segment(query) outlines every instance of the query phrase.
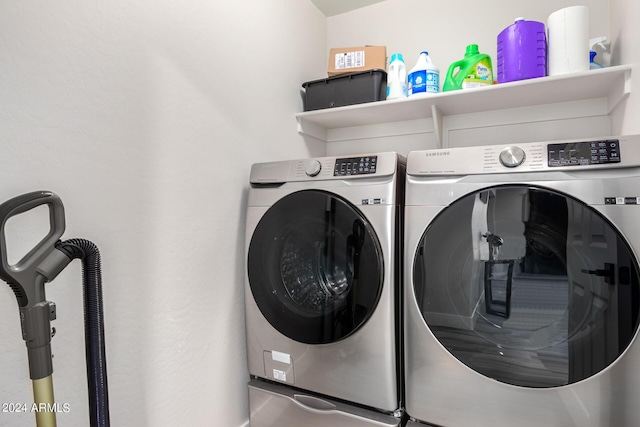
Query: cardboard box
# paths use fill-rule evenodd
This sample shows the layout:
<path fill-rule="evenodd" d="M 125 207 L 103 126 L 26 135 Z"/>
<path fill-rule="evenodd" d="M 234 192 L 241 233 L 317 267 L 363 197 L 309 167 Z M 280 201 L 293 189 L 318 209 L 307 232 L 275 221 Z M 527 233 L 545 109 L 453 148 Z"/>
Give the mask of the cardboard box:
<path fill-rule="evenodd" d="M 361 47 L 335 48 L 330 49 L 328 68 L 328 77 L 344 74 L 370 70 L 375 69 L 386 70 L 386 46 L 359 46 Z"/>

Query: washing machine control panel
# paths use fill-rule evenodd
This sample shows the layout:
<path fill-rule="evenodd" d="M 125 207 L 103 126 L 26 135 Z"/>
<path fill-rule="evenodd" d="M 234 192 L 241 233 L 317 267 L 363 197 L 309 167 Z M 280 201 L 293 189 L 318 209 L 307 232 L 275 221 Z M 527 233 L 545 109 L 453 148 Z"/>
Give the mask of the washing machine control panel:
<path fill-rule="evenodd" d="M 303 159 L 258 163 L 252 165 L 250 176 L 250 184 L 263 185 L 272 185 L 293 182 L 324 181 L 328 180 L 335 181 L 344 181 L 353 179 L 361 181 L 372 179 L 377 180 L 384 177 L 393 177 L 397 173 L 399 164 L 406 165 L 406 158 L 394 152 L 380 152 L 376 153 L 330 157 L 320 157 Z"/>
<path fill-rule="evenodd" d="M 334 176 L 342 176 L 355 175 L 372 174 L 376 173 L 378 158 L 378 156 L 366 156 L 346 158 L 340 158 L 336 159 L 334 169 Z"/>
<path fill-rule="evenodd" d="M 595 165 L 621 162 L 619 140 L 615 139 L 607 139 L 609 140 L 547 144 L 548 167 L 552 167 Z"/>

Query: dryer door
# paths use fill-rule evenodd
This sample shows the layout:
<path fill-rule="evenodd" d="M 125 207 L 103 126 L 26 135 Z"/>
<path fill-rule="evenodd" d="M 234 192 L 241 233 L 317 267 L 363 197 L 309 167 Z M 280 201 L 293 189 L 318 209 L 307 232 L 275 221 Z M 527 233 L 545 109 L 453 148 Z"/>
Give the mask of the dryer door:
<path fill-rule="evenodd" d="M 383 263 L 381 247 L 373 229 L 360 211 L 347 201 L 333 194 L 317 190 L 305 190 L 293 193 L 281 199 L 266 212 L 255 229 L 248 252 L 248 274 L 251 291 L 261 312 L 274 328 L 295 341 L 311 344 L 323 344 L 338 341 L 350 335 L 366 322 L 373 312 L 381 294 L 383 280 Z"/>
<path fill-rule="evenodd" d="M 630 344 L 638 326 L 640 299 L 638 264 L 630 247 L 618 230 L 600 213 L 580 201 L 549 189 L 524 185 L 506 185 L 487 188 L 461 198 L 440 212 L 426 230 L 419 243 L 414 262 L 413 273 L 416 302 L 431 332 L 450 353 L 473 370 L 504 383 L 528 387 L 555 387 L 578 382 L 599 372 L 615 361 Z"/>

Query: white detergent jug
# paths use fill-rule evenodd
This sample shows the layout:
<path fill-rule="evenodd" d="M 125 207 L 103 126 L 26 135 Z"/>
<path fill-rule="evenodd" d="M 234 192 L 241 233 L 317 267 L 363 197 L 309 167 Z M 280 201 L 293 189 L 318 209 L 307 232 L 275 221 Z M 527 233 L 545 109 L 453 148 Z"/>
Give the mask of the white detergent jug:
<path fill-rule="evenodd" d="M 397 53 L 392 55 L 388 68 L 387 75 L 387 99 L 393 99 L 404 98 L 407 96 L 406 73 L 406 68 L 402 54 Z"/>
<path fill-rule="evenodd" d="M 420 53 L 419 59 L 414 67 L 410 71 L 408 77 L 408 87 L 407 91 L 409 96 L 427 93 L 439 93 L 439 69 L 434 65 L 426 51 Z"/>

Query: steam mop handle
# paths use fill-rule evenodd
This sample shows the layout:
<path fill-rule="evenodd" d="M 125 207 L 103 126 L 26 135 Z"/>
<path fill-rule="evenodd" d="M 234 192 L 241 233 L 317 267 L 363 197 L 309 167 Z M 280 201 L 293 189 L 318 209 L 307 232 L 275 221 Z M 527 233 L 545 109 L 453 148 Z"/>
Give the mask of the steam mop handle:
<path fill-rule="evenodd" d="M 56 249 L 55 245 L 65 230 L 64 208 L 60 198 L 51 192 L 43 191 L 36 191 L 12 198 L 0 205 L 0 277 L 10 285 L 18 301 L 22 334 L 27 346 L 30 374 L 33 381 L 49 377 L 53 370 L 51 356 L 51 335 L 50 322 L 56 318 L 55 303 L 46 301 L 44 284 L 54 279 L 71 260 L 62 252 Z M 8 220 L 12 217 L 28 211 L 41 205 L 48 205 L 49 209 L 50 229 L 47 235 L 18 262 L 14 265 L 10 265 L 7 258 L 7 247 L 5 229 Z"/>
<path fill-rule="evenodd" d="M 5 202 L 0 205 L 0 277 L 11 285 L 21 307 L 27 306 L 33 306 L 44 301 L 44 282 L 51 280 L 67 265 L 57 252 L 55 245 L 62 235 L 65 228 L 64 208 L 62 202 L 58 196 L 51 192 L 45 191 L 37 191 L 15 197 Z M 14 265 L 9 265 L 7 257 L 7 247 L 5 229 L 7 221 L 12 217 L 28 211 L 42 205 L 48 205 L 49 209 L 50 229 L 47 235 L 18 262 Z"/>

